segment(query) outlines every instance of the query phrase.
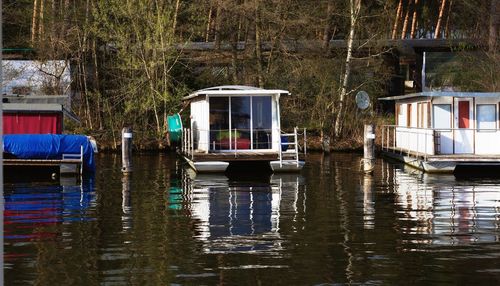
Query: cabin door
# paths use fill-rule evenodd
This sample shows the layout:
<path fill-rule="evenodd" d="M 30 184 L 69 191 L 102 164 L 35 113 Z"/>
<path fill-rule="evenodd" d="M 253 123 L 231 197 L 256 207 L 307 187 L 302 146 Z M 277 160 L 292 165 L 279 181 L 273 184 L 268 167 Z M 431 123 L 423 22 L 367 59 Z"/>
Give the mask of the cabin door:
<path fill-rule="evenodd" d="M 455 121 L 454 144 L 454 148 L 455 154 L 472 154 L 474 149 L 474 132 L 472 119 L 473 117 L 473 103 L 471 99 L 455 99 L 455 108 L 454 117 Z"/>

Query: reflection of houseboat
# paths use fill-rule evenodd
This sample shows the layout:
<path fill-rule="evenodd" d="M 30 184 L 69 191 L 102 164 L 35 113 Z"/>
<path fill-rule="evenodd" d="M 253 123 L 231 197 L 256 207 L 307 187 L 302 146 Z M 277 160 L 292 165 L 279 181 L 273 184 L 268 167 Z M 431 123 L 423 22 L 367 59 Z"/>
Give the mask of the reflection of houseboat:
<path fill-rule="evenodd" d="M 293 133 L 281 133 L 279 98 L 290 94 L 286 90 L 269 90 L 244 86 L 220 86 L 197 91 L 182 99 L 191 103 L 191 118 L 190 127 L 183 130 L 182 146 L 181 153 L 196 171 L 205 172 L 224 172 L 230 163 L 254 161 L 268 162 L 274 171 L 293 171 L 300 170 L 304 165 L 303 156 L 300 152 L 297 128 L 295 128 Z M 303 148 L 304 154 L 306 146 L 304 142 Z"/>
<path fill-rule="evenodd" d="M 385 98 L 381 100 L 394 100 L 396 104 L 396 123 L 392 126 L 383 126 L 382 147 L 384 154 L 403 161 L 427 172 L 453 172 L 457 166 L 500 165 L 500 144 L 495 144 L 500 138 L 499 120 L 500 92 L 487 93 L 459 92 L 436 92 L 432 91 Z"/>
<path fill-rule="evenodd" d="M 178 211 L 185 208 L 196 222 L 196 238 L 204 243 L 203 251 L 208 253 L 255 252 L 276 252 L 282 250 L 280 235 L 280 218 L 284 212 L 295 217 L 302 203 L 299 199 L 300 188 L 304 187 L 303 177 L 296 174 L 275 174 L 269 179 L 256 182 L 230 181 L 226 176 L 213 174 L 196 175 L 184 170 L 181 186 L 170 187 L 168 201 L 169 209 Z"/>
<path fill-rule="evenodd" d="M 494 184 L 469 181 L 463 181 L 458 183 L 454 176 L 428 174 L 393 168 L 390 164 L 382 164 L 382 178 L 386 184 L 394 186 L 395 204 L 398 208 L 395 212 L 400 219 L 398 226 L 402 235 L 402 240 L 412 251 L 419 250 L 414 244 L 429 245 L 449 245 L 477 243 L 494 243 L 499 241 L 497 230 L 500 226 L 500 221 L 497 214 L 500 203 L 499 186 Z"/>

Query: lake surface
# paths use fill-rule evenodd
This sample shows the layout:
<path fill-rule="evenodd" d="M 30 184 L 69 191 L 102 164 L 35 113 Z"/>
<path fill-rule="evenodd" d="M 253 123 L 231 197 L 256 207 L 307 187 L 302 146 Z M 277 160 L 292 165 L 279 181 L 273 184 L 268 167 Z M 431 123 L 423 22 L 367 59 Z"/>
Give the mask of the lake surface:
<path fill-rule="evenodd" d="M 120 155 L 100 154 L 97 159 L 97 174 L 79 184 L 71 180 L 43 183 L 23 182 L 5 183 L 5 285 L 215 285 L 336 285 L 343 284 L 394 285 L 444 285 L 448 284 L 477 285 L 500 285 L 500 179 L 460 179 L 447 175 L 426 175 L 398 164 L 378 159 L 373 177 L 359 173 L 360 154 L 332 154 L 327 156 L 312 153 L 302 174 L 238 176 L 196 175 L 172 155 L 138 155 L 133 157 L 134 173 L 130 178 L 122 176 Z"/>

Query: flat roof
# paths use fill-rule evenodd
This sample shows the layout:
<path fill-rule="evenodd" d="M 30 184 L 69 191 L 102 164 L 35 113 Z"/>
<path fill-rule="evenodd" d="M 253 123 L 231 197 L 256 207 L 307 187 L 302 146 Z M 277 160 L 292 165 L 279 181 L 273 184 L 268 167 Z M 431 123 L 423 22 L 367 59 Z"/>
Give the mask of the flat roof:
<path fill-rule="evenodd" d="M 480 97 L 486 98 L 484 97 L 500 97 L 500 92 L 462 92 L 440 91 L 428 91 L 424 92 L 414 93 L 411 94 L 396 96 L 380 98 L 377 100 L 398 100 L 414 98 L 419 97 L 457 97 L 461 98 Z"/>
<path fill-rule="evenodd" d="M 182 100 L 188 100 L 199 96 L 210 95 L 225 95 L 230 96 L 228 95 L 241 96 L 256 95 L 279 94 L 285 94 L 289 95 L 290 93 L 289 91 L 276 89 L 264 89 L 250 86 L 234 85 L 227 85 L 223 86 L 220 86 L 203 89 L 196 91 L 187 96 L 182 98 Z"/>
<path fill-rule="evenodd" d="M 2 106 L 3 111 L 23 111 L 46 112 L 62 112 L 64 107 L 60 104 L 52 103 L 3 103 Z"/>

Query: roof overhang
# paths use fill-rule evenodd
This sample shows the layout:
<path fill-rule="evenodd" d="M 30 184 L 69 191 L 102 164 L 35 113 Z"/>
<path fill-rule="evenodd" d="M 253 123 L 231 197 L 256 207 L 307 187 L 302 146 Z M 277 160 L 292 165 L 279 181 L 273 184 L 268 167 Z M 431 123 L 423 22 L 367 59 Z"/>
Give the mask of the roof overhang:
<path fill-rule="evenodd" d="M 276 95 L 274 94 L 283 95 L 290 95 L 290 91 L 275 89 L 263 89 L 254 87 L 246 86 L 220 86 L 199 90 L 194 92 L 187 96 L 182 98 L 183 101 L 190 100 L 200 96 L 247 96 L 270 95 Z"/>
<path fill-rule="evenodd" d="M 380 98 L 378 100 L 388 101 L 389 100 L 396 100 L 394 101 L 409 99 L 422 98 L 426 99 L 434 97 L 446 97 L 469 98 L 493 98 L 497 97 L 500 98 L 500 92 L 453 92 L 431 91 L 426 92 L 414 93 L 405 95 L 388 97 Z"/>

